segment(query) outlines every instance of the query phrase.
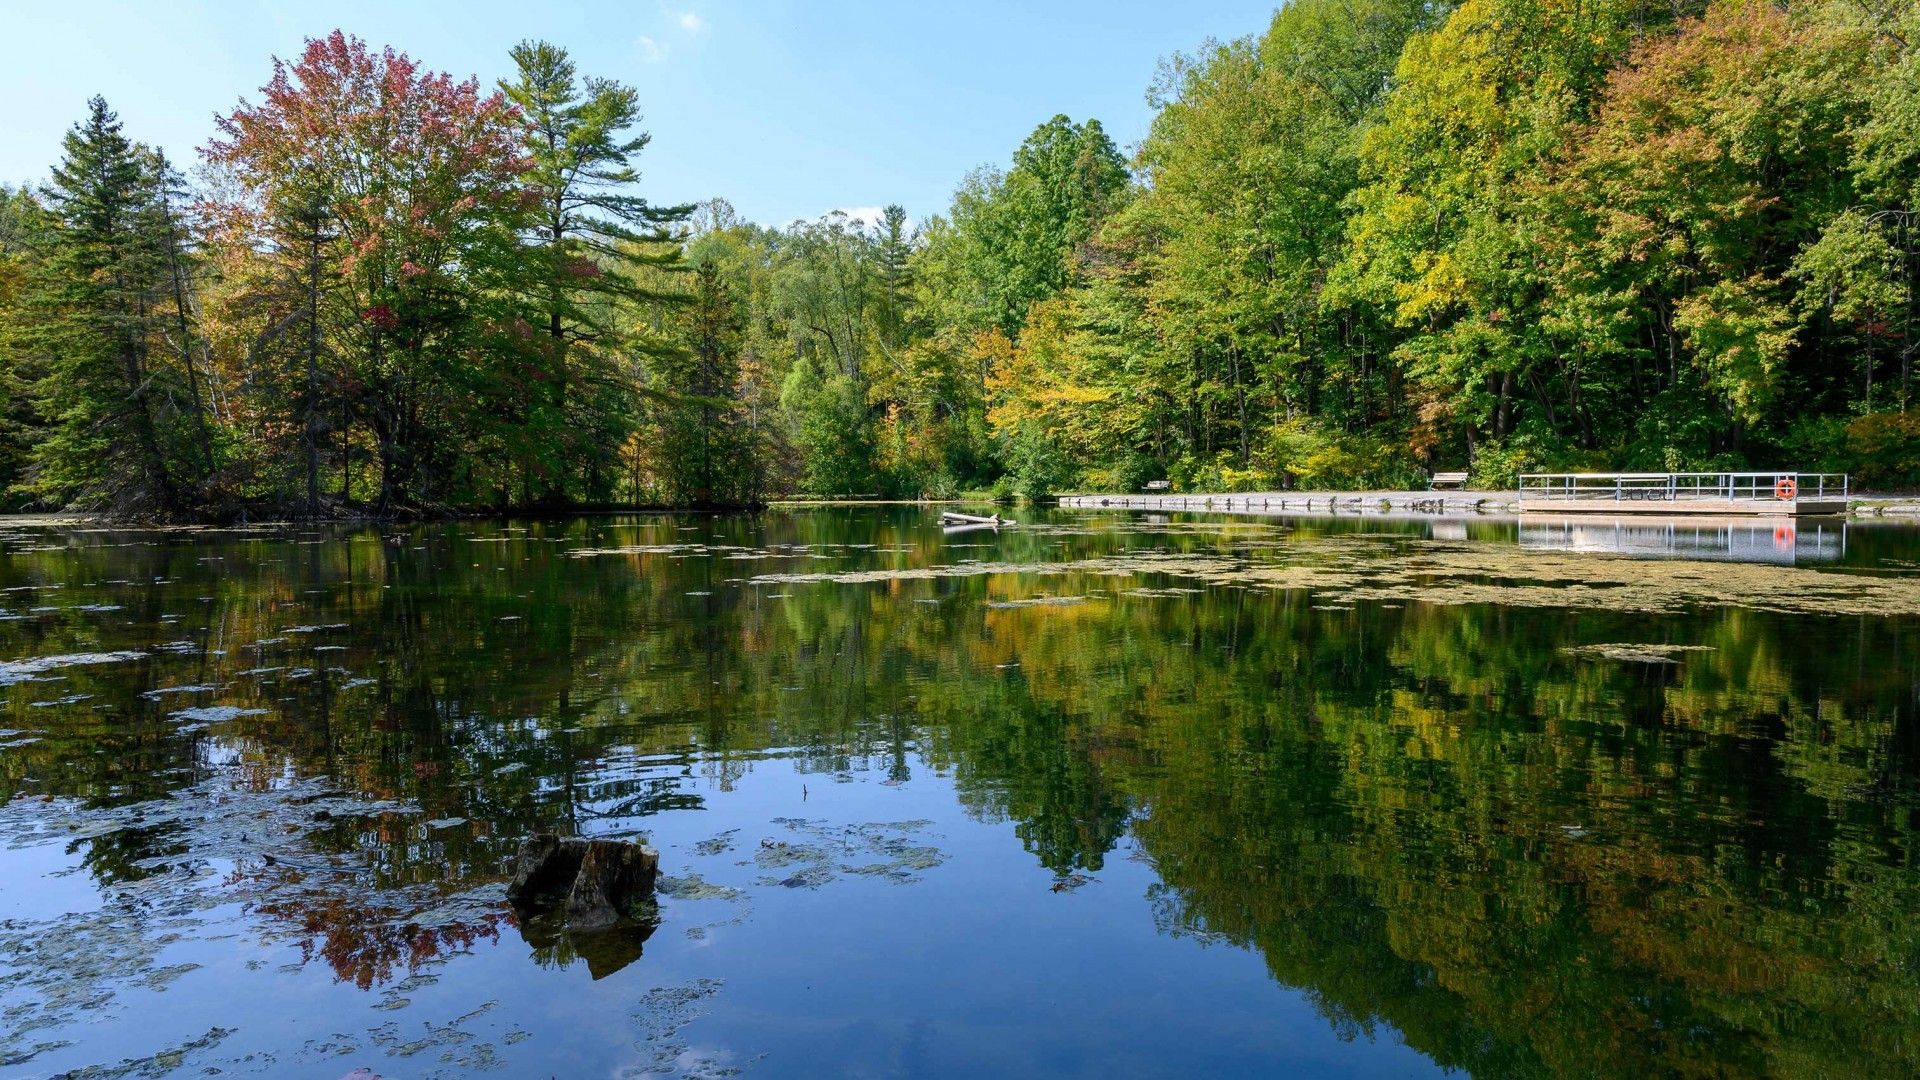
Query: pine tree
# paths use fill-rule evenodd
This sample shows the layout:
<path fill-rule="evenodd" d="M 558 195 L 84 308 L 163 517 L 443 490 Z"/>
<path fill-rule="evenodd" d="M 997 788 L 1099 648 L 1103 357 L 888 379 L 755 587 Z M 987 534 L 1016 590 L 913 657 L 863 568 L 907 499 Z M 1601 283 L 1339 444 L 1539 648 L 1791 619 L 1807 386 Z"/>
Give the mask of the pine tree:
<path fill-rule="evenodd" d="M 910 300 L 911 279 L 910 258 L 913 251 L 913 240 L 905 209 L 896 203 L 884 208 L 878 227 L 876 259 L 880 280 L 880 331 L 884 348 L 896 349 L 905 341 Z"/>
<path fill-rule="evenodd" d="M 168 237 L 155 155 L 127 139 L 114 112 L 97 96 L 89 102 L 89 118 L 73 127 L 63 141 L 64 156 L 44 194 L 53 220 L 42 238 L 41 264 L 34 291 L 35 343 L 48 359 L 39 389 L 50 431 L 34 452 L 31 488 L 41 498 L 64 505 L 148 516 L 171 516 L 185 508 L 184 491 L 170 452 L 174 372 L 154 362 L 151 345 L 158 328 L 157 303 L 170 293 L 166 267 L 177 251 Z"/>
<path fill-rule="evenodd" d="M 299 316 L 303 332 L 300 345 L 300 417 L 305 484 L 305 511 L 308 517 L 317 517 L 321 510 L 320 479 L 320 443 L 326 410 L 321 372 L 325 330 L 322 317 L 322 303 L 327 284 L 326 248 L 334 238 L 326 202 L 317 193 L 290 208 L 279 223 L 280 246 L 298 283 Z M 341 501 L 349 496 L 343 469 Z"/>
<path fill-rule="evenodd" d="M 691 206 L 659 207 L 633 192 L 640 176 L 632 161 L 651 141 L 646 132 L 630 133 L 641 118 L 636 90 L 613 80 L 580 76 L 565 50 L 544 41 L 525 41 L 512 50 L 518 78 L 501 84 L 502 93 L 520 110 L 522 147 L 531 165 L 524 178 L 533 201 L 520 270 L 522 292 L 545 343 L 537 397 L 525 403 L 525 424 L 565 443 L 563 466 L 584 466 L 591 481 L 613 475 L 607 456 L 620 440 L 604 413 L 622 403 L 592 389 L 620 382 L 615 370 L 620 352 L 647 352 L 648 342 L 622 335 L 615 313 L 618 303 L 673 303 L 678 296 L 650 286 L 660 278 L 647 269 L 674 266 L 680 256 L 669 230 L 689 218 Z"/>
<path fill-rule="evenodd" d="M 669 399 L 659 405 L 658 474 L 664 492 L 672 501 L 694 505 L 746 505 L 759 501 L 764 481 L 758 448 L 754 447 L 742 413 L 739 390 L 739 361 L 745 323 L 727 280 L 712 261 L 702 261 L 693 270 L 689 300 L 677 312 L 682 348 L 655 361 L 653 369 Z"/>

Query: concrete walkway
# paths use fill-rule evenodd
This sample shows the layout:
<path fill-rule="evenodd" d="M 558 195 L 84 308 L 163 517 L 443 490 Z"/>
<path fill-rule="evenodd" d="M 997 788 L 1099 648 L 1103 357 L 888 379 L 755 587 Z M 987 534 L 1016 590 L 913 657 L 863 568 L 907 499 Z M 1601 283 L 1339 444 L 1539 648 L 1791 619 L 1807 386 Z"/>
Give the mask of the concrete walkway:
<path fill-rule="evenodd" d="M 1446 515 L 1517 513 L 1519 505 L 1515 491 L 1435 491 L 1305 492 L 1301 491 L 1159 494 L 1082 494 L 1058 496 L 1059 507 L 1091 509 L 1127 509 L 1202 512 L 1259 513 L 1380 513 Z M 1920 496 L 1884 496 L 1860 495 L 1849 501 L 1849 514 L 1855 517 L 1920 517 Z"/>
<path fill-rule="evenodd" d="M 1182 511 L 1257 512 L 1355 512 L 1453 514 L 1474 513 L 1510 513 L 1518 509 L 1515 492 L 1437 491 L 1305 492 L 1297 491 L 1167 494 L 1095 494 L 1059 496 L 1058 503 L 1061 507 L 1089 509 L 1141 509 Z"/>

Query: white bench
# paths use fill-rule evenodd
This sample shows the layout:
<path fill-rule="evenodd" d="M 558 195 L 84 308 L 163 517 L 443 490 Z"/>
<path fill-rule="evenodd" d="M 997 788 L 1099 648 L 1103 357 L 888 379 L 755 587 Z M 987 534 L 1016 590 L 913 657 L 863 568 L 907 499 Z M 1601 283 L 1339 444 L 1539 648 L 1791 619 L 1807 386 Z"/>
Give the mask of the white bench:
<path fill-rule="evenodd" d="M 1145 484 L 1145 491 L 1150 492 L 1161 492 L 1170 491 L 1171 486 L 1171 482 L 1165 479 L 1149 481 Z"/>
<path fill-rule="evenodd" d="M 1445 487 L 1463 488 L 1469 477 L 1469 473 L 1464 471 L 1456 472 L 1438 472 L 1431 474 L 1429 490 L 1438 490 Z"/>

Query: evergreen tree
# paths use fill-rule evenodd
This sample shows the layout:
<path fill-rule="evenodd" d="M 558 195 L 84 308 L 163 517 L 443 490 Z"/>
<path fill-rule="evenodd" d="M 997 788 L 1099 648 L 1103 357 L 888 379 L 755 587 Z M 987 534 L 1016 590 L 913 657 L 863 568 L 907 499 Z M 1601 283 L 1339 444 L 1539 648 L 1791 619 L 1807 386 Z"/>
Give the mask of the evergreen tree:
<path fill-rule="evenodd" d="M 675 310 L 683 347 L 654 361 L 658 388 L 669 396 L 658 407 L 657 473 L 664 495 L 674 503 L 692 505 L 749 505 L 760 500 L 762 484 L 760 455 L 742 415 L 739 387 L 739 359 L 745 325 L 730 286 L 720 268 L 712 260 L 702 260 L 692 269 L 689 298 Z"/>
<path fill-rule="evenodd" d="M 525 422 L 563 444 L 561 461 L 610 481 L 612 473 L 605 461 L 622 437 L 594 407 L 609 404 L 607 396 L 577 391 L 616 380 L 620 353 L 647 349 L 647 341 L 619 334 L 618 305 L 673 303 L 678 294 L 651 286 L 657 278 L 643 270 L 673 266 L 680 254 L 668 231 L 691 215 L 691 206 L 655 206 L 634 191 L 640 177 L 633 161 L 651 140 L 646 133 L 633 131 L 641 117 L 636 90 L 611 79 L 580 76 L 565 50 L 544 41 L 525 41 L 511 50 L 518 77 L 501 83 L 501 91 L 520 113 L 522 147 L 530 164 L 524 178 L 532 202 L 520 272 L 525 298 L 543 338 L 538 399 L 525 402 Z"/>
<path fill-rule="evenodd" d="M 885 207 L 878 227 L 875 255 L 879 279 L 880 298 L 880 334 L 887 347 L 895 350 L 904 343 L 910 311 L 912 278 L 910 260 L 913 250 L 913 241 L 904 207 L 893 203 Z"/>
<path fill-rule="evenodd" d="M 86 120 L 74 126 L 63 140 L 64 156 L 44 194 L 53 220 L 43 239 L 33 315 L 40 323 L 34 332 L 48 365 L 39 389 L 50 431 L 35 449 L 30 483 L 35 494 L 58 504 L 140 515 L 170 516 L 187 508 L 189 495 L 173 452 L 175 370 L 157 360 L 152 347 L 170 288 L 168 269 L 180 256 L 177 236 L 169 235 L 157 158 L 127 138 L 105 99 L 94 97 Z"/>

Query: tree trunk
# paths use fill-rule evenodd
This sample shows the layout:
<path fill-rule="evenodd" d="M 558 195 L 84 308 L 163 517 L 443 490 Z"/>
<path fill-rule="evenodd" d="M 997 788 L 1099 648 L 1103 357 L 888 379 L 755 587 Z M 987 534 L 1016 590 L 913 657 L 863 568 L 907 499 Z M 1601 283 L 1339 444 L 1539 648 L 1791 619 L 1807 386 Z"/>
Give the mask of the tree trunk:
<path fill-rule="evenodd" d="M 309 237 L 308 326 L 308 344 L 306 360 L 306 389 L 304 439 L 307 486 L 307 517 L 314 518 L 319 516 L 318 399 L 318 360 L 320 348 L 320 326 L 318 310 L 320 265 L 320 235 L 317 223 Z"/>
<path fill-rule="evenodd" d="M 171 208 L 164 207 L 165 232 L 169 270 L 174 297 L 175 312 L 181 337 L 181 354 L 186 370 L 191 404 L 206 477 L 211 476 L 215 467 L 197 370 L 193 359 L 192 336 L 176 233 Z"/>
<path fill-rule="evenodd" d="M 1511 404 L 1514 386 L 1514 376 L 1511 370 L 1503 373 L 1500 379 L 1498 391 L 1493 434 L 1496 438 L 1503 438 L 1508 434 L 1511 416 Z"/>
<path fill-rule="evenodd" d="M 136 299 L 121 341 L 121 358 L 128 391 L 128 399 L 134 414 L 136 448 L 149 488 L 157 496 L 162 513 L 170 515 L 177 507 L 173 487 L 153 413 L 147 378 L 144 332 L 150 318 L 143 296 Z"/>

